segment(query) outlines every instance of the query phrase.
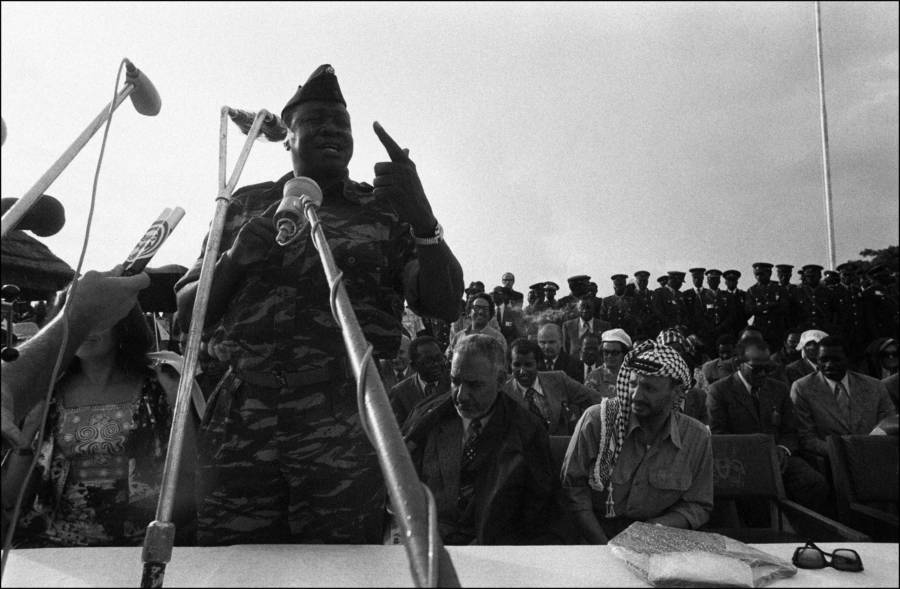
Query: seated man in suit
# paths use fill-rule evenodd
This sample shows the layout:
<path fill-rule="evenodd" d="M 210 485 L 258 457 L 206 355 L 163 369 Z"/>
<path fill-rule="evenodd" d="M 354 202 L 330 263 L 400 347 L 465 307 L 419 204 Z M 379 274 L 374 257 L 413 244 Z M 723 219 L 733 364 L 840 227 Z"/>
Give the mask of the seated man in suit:
<path fill-rule="evenodd" d="M 586 376 L 585 385 L 594 390 L 601 399 L 615 396 L 615 385 L 617 377 L 625 356 L 632 348 L 632 339 L 621 327 L 604 331 L 601 336 L 602 367 Z"/>
<path fill-rule="evenodd" d="M 786 365 L 785 368 L 785 374 L 790 384 L 803 377 L 815 373 L 818 369 L 817 363 L 819 352 L 819 341 L 828 336 L 826 332 L 819 330 L 807 330 L 802 333 L 796 349 L 802 354 L 799 359 Z"/>
<path fill-rule="evenodd" d="M 603 544 L 636 520 L 689 529 L 697 529 L 708 521 L 713 505 L 713 458 L 709 431 L 706 426 L 680 412 L 685 386 L 692 377 L 680 353 L 670 347 L 648 339 L 627 354 L 617 380 L 616 396 L 589 408 L 578 422 L 565 456 L 561 476 L 566 507 L 577 522 L 583 536 L 589 543 Z"/>
<path fill-rule="evenodd" d="M 538 331 L 537 342 L 543 354 L 543 361 L 537 368 L 543 371 L 563 371 L 572 378 L 582 383 L 584 376 L 578 358 L 570 355 L 562 349 L 562 335 L 560 327 L 554 323 L 546 323 L 540 327 Z"/>
<path fill-rule="evenodd" d="M 591 390 L 561 371 L 538 371 L 542 358 L 542 349 L 534 342 L 523 338 L 513 341 L 510 350 L 512 375 L 503 385 L 503 391 L 518 402 L 522 407 L 539 417 L 550 435 L 570 435 L 573 427 L 585 409 L 593 404 Z"/>
<path fill-rule="evenodd" d="M 610 328 L 609 322 L 595 317 L 596 312 L 594 300 L 587 298 L 583 298 L 577 302 L 576 307 L 578 317 L 563 322 L 562 331 L 563 351 L 574 357 L 579 357 L 581 341 L 584 335 L 588 333 L 599 334 Z"/>
<path fill-rule="evenodd" d="M 819 341 L 818 360 L 819 372 L 808 375 L 794 382 L 791 389 L 791 397 L 795 406 L 801 447 L 813 456 L 827 457 L 827 438 L 831 435 L 869 434 L 881 420 L 897 413 L 882 382 L 872 377 L 848 370 L 848 359 L 843 342 L 838 336 L 828 336 Z"/>
<path fill-rule="evenodd" d="M 432 336 L 418 336 L 409 345 L 409 352 L 410 364 L 414 371 L 412 375 L 393 386 L 389 392 L 391 406 L 397 419 L 398 425 L 402 425 L 418 403 L 436 394 L 446 393 L 449 389 L 449 380 L 446 362 L 438 341 Z"/>
<path fill-rule="evenodd" d="M 708 390 L 710 385 L 721 379 L 723 379 L 733 375 L 737 368 L 739 362 L 735 357 L 735 338 L 729 334 L 720 335 L 716 341 L 717 351 L 717 358 L 708 361 L 703 364 L 701 368 L 702 379 L 699 385 L 703 388 Z"/>
<path fill-rule="evenodd" d="M 601 340 L 600 336 L 592 333 L 586 333 L 583 337 L 581 342 L 580 359 L 583 369 L 583 373 L 585 377 L 584 383 L 588 388 L 592 388 L 588 380 L 590 374 L 600 369 L 603 365 L 601 347 Z M 596 394 L 592 396 L 593 403 L 598 403 L 603 399 L 598 391 Z"/>
<path fill-rule="evenodd" d="M 742 341 L 738 349 L 739 367 L 737 372 L 712 384 L 708 391 L 707 402 L 711 434 L 748 434 L 761 433 L 773 435 L 776 443 L 785 491 L 789 498 L 819 512 L 825 510 L 829 491 L 828 483 L 823 476 L 797 455 L 799 444 L 794 409 L 787 386 L 781 381 L 770 377 L 774 366 L 770 363 L 769 344 L 763 338 L 751 338 Z M 743 515 L 752 510 L 752 506 L 744 506 L 740 510 Z"/>
<path fill-rule="evenodd" d="M 499 389 L 505 377 L 503 348 L 492 338 L 481 333 L 461 338 L 454 353 L 450 373 L 451 387 L 449 393 L 438 395 L 417 405 L 403 428 L 404 437 L 419 476 L 432 492 L 437 504 L 439 531 L 445 545 L 471 544 L 502 545 L 532 543 L 546 531 L 554 491 L 558 488 L 558 482 L 552 470 L 548 434 L 539 419 Z"/>

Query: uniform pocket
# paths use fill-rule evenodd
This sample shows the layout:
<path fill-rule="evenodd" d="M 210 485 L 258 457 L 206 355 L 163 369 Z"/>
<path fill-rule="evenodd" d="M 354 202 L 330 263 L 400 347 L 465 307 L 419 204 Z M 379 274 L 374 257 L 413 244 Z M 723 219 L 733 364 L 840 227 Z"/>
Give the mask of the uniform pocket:
<path fill-rule="evenodd" d="M 677 472 L 673 470 L 659 470 L 650 474 L 650 483 L 653 487 L 663 491 L 685 491 L 690 487 L 692 480 L 690 473 L 682 472 Z"/>

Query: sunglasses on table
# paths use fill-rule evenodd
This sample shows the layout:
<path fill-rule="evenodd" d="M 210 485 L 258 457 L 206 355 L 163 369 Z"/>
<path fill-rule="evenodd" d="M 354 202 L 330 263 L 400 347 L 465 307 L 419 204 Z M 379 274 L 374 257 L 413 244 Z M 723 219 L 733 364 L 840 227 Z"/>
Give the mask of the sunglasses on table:
<path fill-rule="evenodd" d="M 863 570 L 863 565 L 859 554 L 851 549 L 836 549 L 831 553 L 824 552 L 812 542 L 807 542 L 805 546 L 796 548 L 792 560 L 793 564 L 799 568 L 812 569 L 818 569 L 828 567 L 832 567 L 838 570 L 853 572 L 859 572 Z"/>

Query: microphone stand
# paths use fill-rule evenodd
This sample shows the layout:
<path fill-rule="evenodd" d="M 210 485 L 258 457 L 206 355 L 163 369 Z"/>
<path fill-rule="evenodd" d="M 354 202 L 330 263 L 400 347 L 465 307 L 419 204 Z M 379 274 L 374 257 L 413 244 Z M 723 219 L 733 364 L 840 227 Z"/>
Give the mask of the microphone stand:
<path fill-rule="evenodd" d="M 195 299 L 174 411 L 169 442 L 155 518 L 147 527 L 142 553 L 143 569 L 141 583 L 142 588 L 162 587 L 167 563 L 170 561 L 175 537 L 175 525 L 171 521 L 182 451 L 184 446 L 185 424 L 189 417 L 191 396 L 201 340 L 213 277 L 229 202 L 254 142 L 268 113 L 263 109 L 256 115 L 229 181 L 225 183 L 226 165 L 227 127 L 229 107 L 225 106 L 221 110 L 219 145 L 219 186 L 214 217 L 209 231 Z"/>
<path fill-rule="evenodd" d="M 365 338 L 352 307 L 343 282 L 343 274 L 336 265 L 315 208 L 316 203 L 305 194 L 301 200 L 304 214 L 310 224 L 310 233 L 321 260 L 330 291 L 330 303 L 332 314 L 340 327 L 357 382 L 357 403 L 362 427 L 376 451 L 394 512 L 401 531 L 414 583 L 418 587 L 460 587 L 459 582 L 452 562 L 439 537 L 436 503 L 428 487 L 421 483 L 401 434 L 382 381 L 372 357 L 373 348 Z"/>
<path fill-rule="evenodd" d="M 6 236 L 9 231 L 15 228 L 22 218 L 37 201 L 45 191 L 71 162 L 96 132 L 106 121 L 111 113 L 127 98 L 135 91 L 136 87 L 134 83 L 126 79 L 124 86 L 112 102 L 107 104 L 95 118 L 64 152 L 38 180 L 27 193 L 14 203 L 2 217 L 0 224 L 0 239 Z"/>

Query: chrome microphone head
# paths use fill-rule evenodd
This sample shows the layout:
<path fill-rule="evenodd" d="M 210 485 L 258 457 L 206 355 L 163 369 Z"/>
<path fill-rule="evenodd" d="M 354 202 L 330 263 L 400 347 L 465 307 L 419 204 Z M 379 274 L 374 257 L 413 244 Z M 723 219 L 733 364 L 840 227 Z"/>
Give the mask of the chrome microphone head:
<path fill-rule="evenodd" d="M 321 190 L 317 183 L 309 177 L 299 176 L 290 179 L 284 184 L 283 194 L 285 198 L 290 197 L 295 197 L 308 200 L 316 207 L 320 206 L 323 200 L 323 195 Z"/>

